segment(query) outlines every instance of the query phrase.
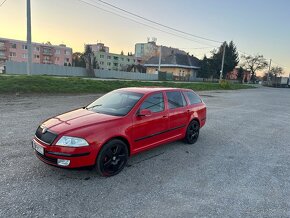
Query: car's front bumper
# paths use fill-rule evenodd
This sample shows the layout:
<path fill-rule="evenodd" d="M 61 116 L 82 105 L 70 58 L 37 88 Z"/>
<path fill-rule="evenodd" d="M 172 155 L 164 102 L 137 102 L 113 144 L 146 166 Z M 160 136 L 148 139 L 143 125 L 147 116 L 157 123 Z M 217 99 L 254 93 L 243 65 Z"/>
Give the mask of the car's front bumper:
<path fill-rule="evenodd" d="M 93 150 L 91 146 L 78 148 L 64 147 L 60 146 L 48 145 L 39 140 L 35 137 L 32 142 L 32 146 L 34 150 L 37 157 L 42 161 L 48 164 L 60 167 L 69 168 L 76 168 L 88 166 L 91 166 L 95 164 L 96 157 L 96 153 L 94 149 Z M 66 162 L 67 164 L 62 164 Z M 38 149 L 35 148 L 37 147 Z"/>

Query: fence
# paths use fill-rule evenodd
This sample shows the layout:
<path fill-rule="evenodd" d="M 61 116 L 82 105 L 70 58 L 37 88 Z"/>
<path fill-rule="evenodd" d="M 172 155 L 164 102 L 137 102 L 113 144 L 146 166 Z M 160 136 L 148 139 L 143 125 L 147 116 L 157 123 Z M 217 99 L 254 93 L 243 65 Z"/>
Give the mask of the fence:
<path fill-rule="evenodd" d="M 54 65 L 43 64 L 39 64 L 33 63 L 32 66 L 32 75 L 43 75 L 66 76 L 70 76 L 87 77 L 86 70 L 85 68 Z M 141 73 L 127 72 L 116 71 L 102 70 L 97 69 L 93 71 L 95 72 L 95 77 L 104 78 L 120 79 L 137 80 L 158 80 L 158 75 Z M 27 64 L 24 62 L 18 62 L 6 61 L 6 74 L 17 74 L 24 75 L 28 72 L 26 70 Z"/>

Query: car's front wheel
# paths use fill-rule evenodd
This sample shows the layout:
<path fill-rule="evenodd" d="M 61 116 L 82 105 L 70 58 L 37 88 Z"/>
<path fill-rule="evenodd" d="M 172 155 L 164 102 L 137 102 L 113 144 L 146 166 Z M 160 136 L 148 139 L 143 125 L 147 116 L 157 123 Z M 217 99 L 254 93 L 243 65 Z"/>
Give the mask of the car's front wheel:
<path fill-rule="evenodd" d="M 122 141 L 117 139 L 113 139 L 104 145 L 101 149 L 98 155 L 96 163 L 96 167 L 98 172 L 101 176 L 105 176 L 107 177 L 115 175 L 119 173 L 125 166 L 127 162 L 128 158 L 128 149 L 126 144 Z"/>
<path fill-rule="evenodd" d="M 199 134 L 200 127 L 198 121 L 196 120 L 192 120 L 188 126 L 184 140 L 185 142 L 189 144 L 193 144 L 197 141 Z"/>

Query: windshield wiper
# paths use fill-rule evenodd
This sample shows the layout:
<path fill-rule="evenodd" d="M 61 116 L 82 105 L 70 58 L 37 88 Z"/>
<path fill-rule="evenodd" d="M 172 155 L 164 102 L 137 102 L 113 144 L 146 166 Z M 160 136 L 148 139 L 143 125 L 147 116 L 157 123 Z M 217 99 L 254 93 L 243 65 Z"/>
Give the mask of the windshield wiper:
<path fill-rule="evenodd" d="M 91 109 L 97 107 L 102 106 L 102 104 L 96 104 L 98 105 L 94 105 L 90 107 L 86 107 L 86 109 Z"/>

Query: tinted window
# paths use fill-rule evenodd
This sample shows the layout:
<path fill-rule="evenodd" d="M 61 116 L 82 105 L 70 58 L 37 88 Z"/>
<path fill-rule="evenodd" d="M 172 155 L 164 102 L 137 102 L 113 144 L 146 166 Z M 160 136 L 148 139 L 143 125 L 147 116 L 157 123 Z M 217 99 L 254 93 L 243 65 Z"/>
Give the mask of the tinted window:
<path fill-rule="evenodd" d="M 175 91 L 173 92 L 166 92 L 167 97 L 169 106 L 169 109 L 172 109 L 182 107 L 186 105 L 186 102 L 183 95 L 179 91 Z"/>
<path fill-rule="evenodd" d="M 149 109 L 153 112 L 159 112 L 164 110 L 164 101 L 162 93 L 157 93 L 159 94 L 154 94 L 148 97 L 142 104 L 140 109 Z"/>
<path fill-rule="evenodd" d="M 201 101 L 200 97 L 193 92 L 184 92 L 185 94 L 188 98 L 190 102 L 190 104 L 196 104 L 201 102 Z"/>
<path fill-rule="evenodd" d="M 123 91 L 113 91 L 101 97 L 94 102 L 87 106 L 86 109 L 94 111 L 94 112 L 106 114 L 118 116 L 123 116 L 127 114 L 134 106 L 140 99 L 143 95 L 138 93 Z"/>

